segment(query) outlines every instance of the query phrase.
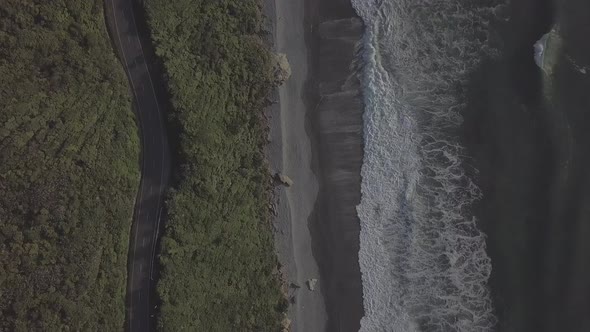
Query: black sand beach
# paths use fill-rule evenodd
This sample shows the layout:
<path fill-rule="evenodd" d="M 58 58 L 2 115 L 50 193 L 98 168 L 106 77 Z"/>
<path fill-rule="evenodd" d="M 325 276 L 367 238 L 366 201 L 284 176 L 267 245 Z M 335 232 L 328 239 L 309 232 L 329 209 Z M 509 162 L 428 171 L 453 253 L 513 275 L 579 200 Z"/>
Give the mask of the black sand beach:
<path fill-rule="evenodd" d="M 502 53 L 499 58 L 484 61 L 467 86 L 470 97 L 462 129 L 463 141 L 471 157 L 468 161 L 479 171 L 475 175 L 484 195 L 475 210 L 481 229 L 488 235 L 487 247 L 493 266 L 490 282 L 501 331 L 589 331 L 590 327 L 590 249 L 587 239 L 590 235 L 588 201 L 590 197 L 589 119 L 590 101 L 590 49 L 586 40 L 590 32 L 590 4 L 580 0 L 556 1 L 513 0 L 505 14 L 506 21 L 495 22 L 493 38 Z M 362 26 L 347 0 L 306 1 L 304 12 L 301 1 L 276 0 L 276 29 L 274 33 L 278 51 L 287 53 L 295 75 L 280 91 L 280 116 L 272 115 L 270 155 L 274 168 L 293 176 L 296 185 L 279 193 L 277 246 L 288 280 L 303 287 L 291 291 L 294 303 L 290 311 L 294 331 L 357 331 L 363 314 L 362 289 L 358 264 L 359 223 L 355 208 L 360 199 L 359 188 L 362 157 L 362 106 L 358 81 L 353 75 L 355 47 L 362 33 Z M 533 61 L 533 44 L 556 24 L 564 41 L 559 63 L 551 76 L 544 75 Z M 322 297 L 307 289 L 305 281 L 317 277 Z"/>
<path fill-rule="evenodd" d="M 290 285 L 298 285 L 288 290 L 292 303 L 289 312 L 292 331 L 358 331 L 363 313 L 361 279 L 358 261 L 359 223 L 355 208 L 360 199 L 360 169 L 363 156 L 362 145 L 362 108 L 359 82 L 355 75 L 353 62 L 362 32 L 362 23 L 356 16 L 348 0 L 297 1 L 278 0 L 265 2 L 266 15 L 271 19 L 275 52 L 287 54 L 293 75 L 277 92 L 278 103 L 269 109 L 270 139 L 268 154 L 271 168 L 292 178 L 295 183 L 290 188 L 277 188 L 277 217 L 274 222 L 277 230 L 275 240 L 284 275 Z M 307 285 L 309 279 L 318 279 L 318 285 L 312 292 Z"/>

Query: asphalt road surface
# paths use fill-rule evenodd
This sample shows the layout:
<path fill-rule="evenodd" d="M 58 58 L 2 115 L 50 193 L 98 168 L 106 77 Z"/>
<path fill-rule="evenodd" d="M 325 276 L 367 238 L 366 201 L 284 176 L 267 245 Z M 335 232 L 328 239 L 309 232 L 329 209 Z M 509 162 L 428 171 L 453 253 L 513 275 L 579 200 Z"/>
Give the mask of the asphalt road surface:
<path fill-rule="evenodd" d="M 155 252 L 159 226 L 162 213 L 164 193 L 168 183 L 170 171 L 170 153 L 164 123 L 164 115 L 159 105 L 152 80 L 138 33 L 136 18 L 133 12 L 132 0 L 105 0 L 105 13 L 111 37 L 126 71 L 134 97 L 134 104 L 139 120 L 141 134 L 142 152 L 141 181 L 136 203 L 133 225 L 131 231 L 128 270 L 126 329 L 130 331 L 150 331 L 155 329 L 154 309 L 155 303 L 153 288 L 155 284 L 153 280 Z"/>

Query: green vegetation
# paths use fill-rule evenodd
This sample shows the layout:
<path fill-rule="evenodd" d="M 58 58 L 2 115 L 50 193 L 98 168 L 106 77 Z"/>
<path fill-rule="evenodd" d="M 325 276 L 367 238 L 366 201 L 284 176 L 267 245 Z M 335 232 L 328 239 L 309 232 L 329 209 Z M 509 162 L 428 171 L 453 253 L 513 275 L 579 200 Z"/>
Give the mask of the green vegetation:
<path fill-rule="evenodd" d="M 113 52 L 104 24 L 102 1 L 56 0 L 3 0 L 0 9 L 0 294 L 0 331 L 37 331 L 89 330 L 114 331 L 122 329 L 125 315 L 124 306 L 129 231 L 135 195 L 139 180 L 139 142 L 125 75 Z"/>
<path fill-rule="evenodd" d="M 265 125 L 261 119 L 264 99 L 271 88 L 271 55 L 260 39 L 262 18 L 258 0 L 227 0 L 205 1 L 183 0 L 149 0 L 146 5 L 157 55 L 163 60 L 174 110 L 172 122 L 179 125 L 182 167 L 181 182 L 172 192 L 168 202 L 169 214 L 161 255 L 162 274 L 157 290 L 162 301 L 159 327 L 171 331 L 277 331 L 286 302 L 280 293 L 278 277 L 273 272 L 277 266 L 268 214 L 269 174 L 263 156 Z"/>

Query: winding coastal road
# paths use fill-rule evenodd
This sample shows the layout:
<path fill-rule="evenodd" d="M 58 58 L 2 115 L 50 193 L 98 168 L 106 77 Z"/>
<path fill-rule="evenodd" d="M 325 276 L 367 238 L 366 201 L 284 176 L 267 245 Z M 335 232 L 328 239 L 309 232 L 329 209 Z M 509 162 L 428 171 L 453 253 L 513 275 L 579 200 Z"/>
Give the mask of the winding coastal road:
<path fill-rule="evenodd" d="M 134 96 L 134 104 L 139 120 L 142 147 L 141 166 L 141 181 L 136 203 L 133 225 L 131 231 L 128 266 L 127 307 L 126 331 L 150 331 L 155 329 L 155 321 L 153 313 L 155 307 L 153 275 L 156 245 L 162 212 L 164 195 L 168 183 L 170 171 L 170 152 L 164 124 L 164 115 L 160 108 L 139 35 L 136 20 L 133 11 L 132 0 L 105 0 L 105 14 L 111 37 L 123 64 Z"/>

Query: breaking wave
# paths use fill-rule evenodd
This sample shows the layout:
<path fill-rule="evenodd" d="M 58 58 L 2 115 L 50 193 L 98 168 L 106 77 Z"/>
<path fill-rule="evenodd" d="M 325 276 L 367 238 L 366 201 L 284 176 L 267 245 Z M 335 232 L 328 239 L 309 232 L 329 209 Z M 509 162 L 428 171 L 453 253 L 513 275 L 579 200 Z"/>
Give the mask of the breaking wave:
<path fill-rule="evenodd" d="M 361 322 L 361 331 L 489 331 L 496 323 L 487 282 L 491 272 L 491 262 L 485 251 L 485 235 L 477 229 L 471 207 L 482 195 L 470 176 L 477 170 L 468 169 L 464 150 L 456 135 L 462 121 L 461 112 L 465 102 L 464 88 L 470 71 L 474 69 L 483 56 L 493 56 L 495 51 L 488 46 L 488 23 L 502 7 L 490 5 L 490 1 L 456 0 L 353 0 L 353 5 L 365 23 L 363 42 L 361 78 L 365 102 L 364 125 L 365 152 L 362 170 L 362 200 L 357 208 L 361 223 L 359 260 L 362 273 L 365 315 Z"/>

